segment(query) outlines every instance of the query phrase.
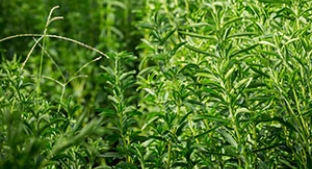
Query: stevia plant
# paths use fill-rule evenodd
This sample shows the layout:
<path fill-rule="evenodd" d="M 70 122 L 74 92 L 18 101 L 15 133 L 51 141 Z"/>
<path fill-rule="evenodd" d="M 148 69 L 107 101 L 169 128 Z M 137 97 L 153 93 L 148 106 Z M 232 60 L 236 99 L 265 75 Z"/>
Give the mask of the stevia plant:
<path fill-rule="evenodd" d="M 51 9 L 43 35 L 41 34 L 24 34 L 7 37 L 0 40 L 1 42 L 7 40 L 20 37 L 39 37 L 38 39 L 33 38 L 35 42 L 28 54 L 25 61 L 22 62 L 18 60 L 9 61 L 3 60 L 1 67 L 1 105 L 0 110 L 1 116 L 1 162 L 0 164 L 1 168 L 61 168 L 66 167 L 70 168 L 91 167 L 95 165 L 98 150 L 89 145 L 105 147 L 105 144 L 101 143 L 99 139 L 95 140 L 93 136 L 100 136 L 103 131 L 100 125 L 102 121 L 101 118 L 95 119 L 91 119 L 92 115 L 87 111 L 83 111 L 77 106 L 73 100 L 69 98 L 65 100 L 64 92 L 68 84 L 73 80 L 81 77 L 80 72 L 91 63 L 100 59 L 97 58 L 81 66 L 72 78 L 66 79 L 61 70 L 55 61 L 47 51 L 44 38 L 51 37 L 58 38 L 78 44 L 106 56 L 94 48 L 72 39 L 60 36 L 47 34 L 47 28 L 50 23 L 61 17 L 51 17 L 53 12 L 57 7 Z M 46 99 L 45 91 L 41 89 L 47 84 L 41 83 L 47 79 L 57 83 L 62 87 L 62 91 L 59 97 L 58 101 Z M 36 46 L 40 46 L 41 52 L 40 59 L 38 63 L 39 71 L 33 80 L 27 69 L 27 62 L 33 58 L 32 53 Z M 46 55 L 63 79 L 65 83 L 58 81 L 55 77 L 46 75 L 43 71 L 43 60 Z M 41 40 L 44 42 L 40 45 Z"/>
<path fill-rule="evenodd" d="M 27 61 L 23 69 L 18 60 L 9 61 L 3 60 L 0 69 L 1 80 L 0 113 L 1 130 L 0 141 L 0 167 L 7 168 L 15 164 L 16 168 L 259 168 L 311 168 L 311 72 L 311 48 L 310 1 L 287 0 L 277 2 L 269 0 L 248 1 L 234 0 L 192 1 L 155 1 L 133 2 L 126 0 L 118 1 L 93 1 L 102 6 L 104 10 L 91 16 L 101 16 L 99 24 L 103 30 L 100 36 L 103 43 L 97 46 L 101 49 L 111 51 L 136 48 L 137 58 L 126 52 L 112 53 L 96 66 L 97 57 L 87 60 L 81 59 L 78 67 L 70 66 L 69 73 L 64 73 L 67 67 L 56 58 L 53 51 L 55 43 L 49 38 L 55 38 L 86 47 L 101 55 L 99 51 L 75 40 L 49 34 L 50 28 L 42 34 L 25 36 L 34 37 Z M 86 95 L 81 94 L 78 99 L 70 94 L 81 86 L 80 91 L 86 83 L 96 86 L 90 95 L 90 102 L 84 102 L 90 109 L 85 109 L 79 105 Z M 102 77 L 87 83 L 84 73 L 100 67 Z M 132 38 L 134 34 L 144 37 L 141 41 Z M 57 19 L 49 16 L 48 23 Z M 76 51 L 82 57 L 87 53 Z M 39 54 L 35 53 L 35 47 L 39 47 Z M 4 40 L 17 37 L 13 36 L 0 40 Z M 35 76 L 31 76 L 31 72 L 36 72 Z M 53 86 L 53 92 L 47 91 Z M 61 50 L 70 53 L 66 48 Z M 14 164 L 16 158 L 21 159 Z M 133 24 L 139 30 L 134 30 Z M 111 47 L 104 44 L 111 43 Z"/>
<path fill-rule="evenodd" d="M 34 168 L 38 168 L 42 160 L 40 149 L 44 146 L 45 139 L 36 138 L 38 132 L 31 127 L 40 127 L 36 125 L 31 125 L 31 122 L 25 120 L 20 117 L 24 117 L 37 121 L 41 117 L 40 112 L 43 111 L 48 111 L 49 107 L 47 103 L 32 99 L 33 95 L 31 92 L 24 92 L 33 84 L 25 82 L 21 75 L 18 64 L 16 64 L 16 60 L 11 61 L 13 62 L 2 61 L 1 68 L 1 117 L 1 159 L 2 159 L 0 164 L 1 168 L 10 168 L 11 166 L 17 168 L 27 167 Z M 19 158 L 18 162 L 14 161 Z M 30 155 L 28 157 L 24 154 Z"/>
<path fill-rule="evenodd" d="M 102 121 L 106 126 L 105 138 L 111 146 L 111 148 L 108 152 L 104 152 L 101 156 L 107 158 L 107 164 L 112 165 L 120 168 L 137 168 L 140 163 L 139 158 L 134 155 L 136 151 L 135 147 L 146 138 L 140 134 L 138 116 L 142 115 L 137 109 L 136 104 L 135 85 L 135 70 L 129 71 L 127 70 L 127 66 L 131 65 L 137 57 L 127 53 L 121 53 L 119 54 L 112 54 L 110 58 L 108 66 L 101 66 L 105 71 L 103 78 L 106 82 L 105 90 L 109 93 L 108 99 L 111 101 L 107 106 L 100 109 L 102 110 L 101 114 L 105 120 Z M 140 164 L 144 167 L 144 162 Z"/>
<path fill-rule="evenodd" d="M 309 64 L 303 67 L 307 55 L 307 46 L 304 39 L 309 39 L 308 26 L 305 18 L 309 10 L 308 5 L 290 1 L 275 3 L 267 1 L 253 3 L 245 2 L 216 1 L 199 3 L 191 2 L 179 2 L 165 3 L 154 13 L 155 18 L 162 18 L 151 20 L 149 26 L 143 25 L 144 28 L 148 28 L 151 35 L 151 41 L 143 41 L 151 48 L 145 48 L 150 58 L 143 58 L 143 63 L 154 62 L 157 66 L 142 68 L 140 87 L 147 95 L 142 101 L 142 105 L 148 112 L 153 113 L 147 126 L 151 126 L 155 131 L 153 135 L 154 144 L 149 147 L 162 161 L 153 161 L 153 165 L 167 163 L 167 168 L 171 168 L 172 146 L 172 139 L 181 144 L 180 138 L 186 135 L 190 138 L 194 138 L 196 147 L 186 146 L 183 150 L 189 153 L 187 157 L 179 159 L 178 155 L 173 157 L 177 166 L 187 166 L 192 164 L 196 167 L 239 168 L 277 168 L 282 167 L 307 168 L 311 165 L 309 138 L 309 121 L 303 119 L 302 110 L 306 116 L 310 110 L 308 105 L 309 81 L 301 81 L 309 75 Z M 175 103 L 182 103 L 187 116 L 188 124 L 178 120 L 180 107 Z M 170 124 L 175 120 L 179 121 L 174 123 L 183 131 L 181 135 L 172 134 L 176 127 Z M 177 44 L 181 44 L 178 51 L 174 50 Z M 197 163 L 190 161 L 190 157 L 198 160 Z M 185 13 L 181 12 L 181 8 L 190 10 Z M 170 134 L 171 138 L 161 137 L 166 134 Z M 189 114 L 187 112 L 193 109 L 197 110 Z M 170 19 L 172 14 L 176 15 L 174 19 Z M 189 99 L 188 103 L 180 101 Z M 161 122 L 167 125 L 156 125 Z M 173 51 L 174 55 L 170 55 L 169 51 Z M 297 145 L 295 140 L 301 140 Z M 179 24 L 180 18 L 183 24 Z M 301 80 L 296 83 L 295 79 Z M 152 148 L 155 145 L 158 149 Z M 184 15 L 187 19 L 183 20 Z"/>
<path fill-rule="evenodd" d="M 92 141 L 91 136 L 99 133 L 99 129 L 96 128 L 100 120 L 94 120 L 83 126 L 84 121 L 88 119 L 85 115 L 76 120 L 73 116 L 79 108 L 72 105 L 64 106 L 65 110 L 61 113 L 56 111 L 56 105 L 54 106 L 46 100 L 36 97 L 35 90 L 35 83 L 29 81 L 25 78 L 20 70 L 20 65 L 15 59 L 11 62 L 3 61 L 1 67 L 1 106 L 0 110 L 1 114 L 1 157 L 0 168 L 52 168 L 64 166 L 79 166 L 83 164 L 86 166 L 91 164 L 91 159 L 87 165 L 84 157 L 87 152 L 90 158 L 95 152 L 80 141 L 90 136 L 89 140 Z"/>

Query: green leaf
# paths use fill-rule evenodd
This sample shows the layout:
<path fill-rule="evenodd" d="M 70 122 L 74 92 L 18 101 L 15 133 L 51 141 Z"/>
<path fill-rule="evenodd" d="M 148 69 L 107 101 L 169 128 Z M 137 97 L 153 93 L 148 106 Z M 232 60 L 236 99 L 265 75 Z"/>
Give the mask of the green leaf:
<path fill-rule="evenodd" d="M 118 158 L 123 156 L 118 152 L 107 152 L 105 153 L 104 153 L 98 156 L 101 156 L 99 157 L 112 158 Z"/>
<path fill-rule="evenodd" d="M 100 114 L 105 117 L 112 117 L 116 116 L 116 114 L 115 110 L 107 108 L 100 109 L 101 111 L 101 113 Z"/>
<path fill-rule="evenodd" d="M 271 77 L 270 76 L 263 72 L 260 68 L 258 69 L 255 67 L 262 67 L 262 65 L 251 64 L 249 68 L 251 69 L 258 74 L 267 78 Z"/>
<path fill-rule="evenodd" d="M 236 33 L 228 36 L 227 38 L 244 37 L 250 37 L 258 35 L 258 33 L 256 32 L 239 32 L 241 33 Z"/>
<path fill-rule="evenodd" d="M 251 77 L 247 78 L 241 80 L 234 85 L 234 88 L 237 89 L 238 89 L 244 85 L 244 87 L 247 87 L 251 82 L 253 78 Z"/>
<path fill-rule="evenodd" d="M 234 17 L 224 23 L 223 28 L 224 28 L 233 23 L 239 21 L 243 19 L 243 17 Z"/>
<path fill-rule="evenodd" d="M 131 143 L 140 143 L 144 141 L 146 141 L 150 138 L 149 137 L 140 135 L 133 135 L 135 136 L 131 136 Z"/>
<path fill-rule="evenodd" d="M 172 36 L 172 34 L 177 30 L 175 28 L 173 29 L 166 34 L 166 36 L 161 39 L 161 45 L 165 43 L 170 36 Z"/>
<path fill-rule="evenodd" d="M 187 48 L 195 52 L 206 55 L 213 57 L 218 58 L 217 56 L 209 52 L 203 50 L 190 45 L 185 45 Z"/>
<path fill-rule="evenodd" d="M 279 1 L 273 0 L 258 0 L 259 2 L 266 3 L 273 3 L 282 4 L 286 4 L 290 5 L 291 3 L 291 1 L 289 0 L 277 0 Z"/>
<path fill-rule="evenodd" d="M 232 29 L 231 25 L 230 27 L 226 29 L 223 35 L 223 38 L 224 40 L 227 39 Z"/>
<path fill-rule="evenodd" d="M 192 37 L 193 37 L 201 39 L 209 39 L 216 40 L 218 39 L 214 36 L 208 36 L 195 33 L 182 31 L 178 31 L 178 33 Z"/>
<path fill-rule="evenodd" d="M 209 120 L 211 122 L 220 122 L 224 124 L 224 125 L 229 124 L 230 120 L 229 122 L 229 119 L 223 119 L 225 118 L 209 115 L 198 115 L 194 117 L 194 120 L 198 120 L 202 119 Z"/>
<path fill-rule="evenodd" d="M 257 124 L 260 123 L 265 122 L 269 122 L 276 121 L 284 125 L 288 128 L 291 130 L 289 131 L 294 131 L 299 132 L 297 128 L 291 123 L 287 121 L 286 121 L 282 118 L 278 117 L 274 117 L 272 118 L 263 116 L 262 118 L 261 116 L 261 119 L 256 120 Z"/>
<path fill-rule="evenodd" d="M 183 46 L 184 46 L 184 44 L 188 43 L 186 42 L 180 42 L 179 44 L 175 45 L 174 49 L 170 52 L 171 57 L 172 56 L 175 55 L 178 50 Z"/>
<path fill-rule="evenodd" d="M 258 164 L 259 162 L 259 169 L 269 169 L 265 162 L 264 162 L 261 160 L 259 160 Z"/>
<path fill-rule="evenodd" d="M 280 162 L 284 164 L 291 169 L 299 169 L 297 167 L 292 165 L 290 162 L 283 159 L 280 159 Z"/>
<path fill-rule="evenodd" d="M 204 132 L 194 136 L 194 139 L 201 138 L 199 137 L 205 136 L 209 133 L 214 131 L 220 127 L 223 127 L 220 125 L 215 127 L 214 127 L 209 130 L 208 130 Z"/>
<path fill-rule="evenodd" d="M 224 130 L 218 130 L 218 131 L 230 144 L 236 148 L 238 147 L 238 144 L 237 143 L 231 134 L 230 134 Z"/>
<path fill-rule="evenodd" d="M 203 77 L 207 78 L 213 82 L 211 83 L 221 83 L 222 82 L 220 78 L 217 76 L 208 72 L 205 72 L 201 71 L 203 72 L 198 72 L 194 75 L 198 77 Z"/>
<path fill-rule="evenodd" d="M 253 45 L 252 45 L 248 47 L 235 52 L 234 53 L 230 55 L 230 58 L 239 54 L 242 53 L 246 52 L 253 49 L 259 45 L 260 44 L 255 44 Z"/>
<path fill-rule="evenodd" d="M 236 69 L 236 67 L 234 66 L 230 68 L 230 71 L 229 69 L 225 75 L 225 80 L 227 80 L 232 74 Z"/>
<path fill-rule="evenodd" d="M 116 168 L 127 169 L 137 169 L 137 165 L 128 163 L 121 161 L 123 162 L 118 163 L 116 166 Z"/>
<path fill-rule="evenodd" d="M 179 136 L 183 133 L 183 129 L 187 123 L 188 122 L 182 122 L 184 123 L 180 123 L 178 128 L 176 132 L 176 135 Z"/>
<path fill-rule="evenodd" d="M 258 44 L 260 44 L 270 46 L 276 49 L 277 49 L 277 46 L 274 44 L 270 42 L 266 41 L 259 41 Z"/>
<path fill-rule="evenodd" d="M 130 76 L 132 77 L 136 72 L 135 70 L 131 70 L 133 71 L 129 71 L 121 74 L 119 78 L 119 79 L 123 80 L 121 79 L 125 79 Z"/>
<path fill-rule="evenodd" d="M 105 140 L 106 140 L 110 142 L 115 142 L 119 140 L 120 138 L 121 140 L 121 136 L 118 134 L 113 134 L 105 136 Z"/>

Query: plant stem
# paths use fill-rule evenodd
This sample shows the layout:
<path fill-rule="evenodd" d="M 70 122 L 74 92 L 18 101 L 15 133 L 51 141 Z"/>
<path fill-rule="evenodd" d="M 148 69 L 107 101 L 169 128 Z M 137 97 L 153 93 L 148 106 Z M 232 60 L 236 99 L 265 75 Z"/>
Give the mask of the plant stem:
<path fill-rule="evenodd" d="M 169 141 L 168 146 L 168 153 L 167 151 L 168 155 L 167 161 L 167 165 L 166 169 L 170 169 L 171 167 L 171 147 L 172 149 L 171 141 Z"/>

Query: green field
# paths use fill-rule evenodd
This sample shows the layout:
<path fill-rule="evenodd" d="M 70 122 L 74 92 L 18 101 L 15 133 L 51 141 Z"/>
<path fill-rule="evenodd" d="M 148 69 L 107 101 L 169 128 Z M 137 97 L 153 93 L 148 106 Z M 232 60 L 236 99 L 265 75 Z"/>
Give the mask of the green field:
<path fill-rule="evenodd" d="M 128 0 L 44 1 L 0 0 L 0 169 L 187 169 L 312 169 L 312 1 L 305 0 Z"/>

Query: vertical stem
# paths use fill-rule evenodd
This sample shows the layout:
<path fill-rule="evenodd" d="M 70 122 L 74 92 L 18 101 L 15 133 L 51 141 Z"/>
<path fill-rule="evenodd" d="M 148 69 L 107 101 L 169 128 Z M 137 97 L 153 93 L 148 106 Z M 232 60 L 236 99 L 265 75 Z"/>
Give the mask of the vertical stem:
<path fill-rule="evenodd" d="M 168 152 L 167 165 L 166 169 L 170 169 L 171 167 L 170 168 L 171 164 L 171 149 L 172 145 L 171 147 L 171 141 L 169 141 L 168 146 Z"/>
<path fill-rule="evenodd" d="M 62 84 L 62 91 L 60 99 L 59 103 L 60 101 L 57 112 L 59 112 L 61 108 L 61 106 L 63 99 L 66 87 L 66 84 Z"/>
<path fill-rule="evenodd" d="M 45 51 L 46 39 L 47 29 L 51 21 L 52 22 L 53 20 L 53 19 L 51 20 L 51 18 L 52 14 L 55 9 L 59 8 L 59 6 L 56 6 L 51 9 L 49 14 L 47 20 L 44 30 L 43 35 L 43 40 L 41 54 L 40 59 L 40 63 L 38 75 L 37 80 L 37 95 L 39 95 L 41 91 L 40 90 L 41 81 L 42 77 L 43 60 L 44 53 Z"/>
<path fill-rule="evenodd" d="M 45 29 L 43 37 L 42 49 L 41 51 L 40 62 L 38 75 L 37 80 L 37 96 L 39 95 L 41 91 L 40 90 L 41 86 L 40 88 L 42 76 L 43 59 L 45 47 L 46 36 L 45 38 L 46 33 L 46 29 Z"/>
<path fill-rule="evenodd" d="M 237 145 L 240 146 L 244 146 L 244 144 L 242 144 L 241 134 L 240 133 L 237 118 L 236 120 L 236 115 L 235 110 L 232 105 L 232 95 L 230 94 L 233 87 L 233 82 L 230 81 L 231 78 L 227 78 L 225 82 L 225 86 L 227 93 L 227 97 L 226 102 L 228 103 L 228 107 L 230 115 L 231 115 L 231 120 L 234 130 L 237 142 Z M 243 156 L 244 160 L 242 162 L 242 160 L 239 156 L 238 158 L 238 162 L 239 168 L 243 168 L 243 165 L 245 166 L 244 168 L 248 168 L 249 165 L 248 158 L 245 152 L 245 148 L 243 147 L 241 148 L 243 152 L 238 152 Z M 239 147 L 236 147 L 237 151 Z"/>

